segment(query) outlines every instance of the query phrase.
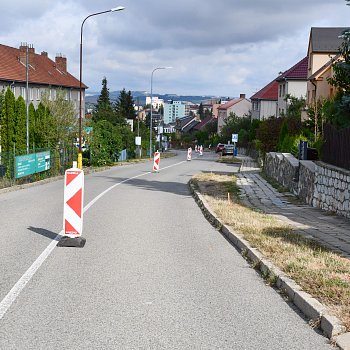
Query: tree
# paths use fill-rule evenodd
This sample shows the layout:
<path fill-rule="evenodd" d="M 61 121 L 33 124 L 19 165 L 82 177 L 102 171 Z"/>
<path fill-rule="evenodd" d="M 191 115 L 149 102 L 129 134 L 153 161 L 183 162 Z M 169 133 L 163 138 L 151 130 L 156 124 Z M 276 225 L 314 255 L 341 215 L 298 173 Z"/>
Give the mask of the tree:
<path fill-rule="evenodd" d="M 50 131 L 53 126 L 53 121 L 48 108 L 41 102 L 40 102 L 35 113 L 34 118 L 34 123 L 31 124 L 35 127 L 34 134 L 34 138 L 33 136 L 35 148 L 45 148 L 50 146 L 51 140 Z"/>
<path fill-rule="evenodd" d="M 115 122 L 117 122 L 114 124 L 125 124 L 127 119 L 130 119 L 135 120 L 136 114 L 135 115 L 134 102 L 131 93 L 131 91 L 126 92 L 125 87 L 120 93 L 120 94 L 115 105 L 115 110 L 117 117 Z"/>
<path fill-rule="evenodd" d="M 223 143 L 226 143 L 227 141 L 232 139 L 232 134 L 238 134 L 241 129 L 249 130 L 250 129 L 251 121 L 249 116 L 242 117 L 238 117 L 236 114 L 231 112 L 228 117 L 224 120 L 225 123 L 221 131 L 221 136 L 220 138 Z"/>
<path fill-rule="evenodd" d="M 22 152 L 26 150 L 26 104 L 22 96 L 19 96 L 15 104 L 14 125 L 14 141 L 16 145 L 16 151 L 20 151 Z"/>
<path fill-rule="evenodd" d="M 15 97 L 13 93 L 10 88 L 8 88 L 2 101 L 1 117 L 0 122 L 0 140 L 2 156 L 2 163 L 6 168 L 6 177 L 11 178 L 13 174 L 13 165 L 14 163 L 11 155 L 13 151 L 15 143 L 15 137 L 14 133 L 15 127 L 15 103 L 16 105 Z"/>
<path fill-rule="evenodd" d="M 198 114 L 201 120 L 202 119 L 204 118 L 204 108 L 202 103 L 200 103 L 198 110 Z"/>
<path fill-rule="evenodd" d="M 102 87 L 100 95 L 97 101 L 97 105 L 93 114 L 93 119 L 94 121 L 105 120 L 112 122 L 115 120 L 115 114 L 109 95 L 109 90 L 107 86 L 107 80 L 105 76 L 102 81 Z"/>
<path fill-rule="evenodd" d="M 122 149 L 122 139 L 121 134 L 119 129 L 110 122 L 105 120 L 100 120 L 92 123 L 93 129 L 90 148 L 91 153 L 91 164 L 94 165 L 98 165 L 98 166 L 111 164 L 117 160 L 119 154 Z"/>
<path fill-rule="evenodd" d="M 328 79 L 329 83 L 337 88 L 337 94 L 329 102 L 324 110 L 326 118 L 331 124 L 339 128 L 344 128 L 350 126 L 350 28 L 342 32 L 343 41 L 339 49 L 339 58 L 333 62 L 332 67 L 334 73 L 332 77 Z"/>
<path fill-rule="evenodd" d="M 305 98 L 301 97 L 299 98 L 292 96 L 289 94 L 287 94 L 284 100 L 289 102 L 286 114 L 287 117 L 294 118 L 300 120 L 301 120 L 301 117 L 302 111 L 305 107 L 306 106 L 306 102 Z"/>
<path fill-rule="evenodd" d="M 282 118 L 271 117 L 267 119 L 262 121 L 256 131 L 257 144 L 257 149 L 265 153 L 273 151 L 276 151 L 277 146 L 279 138 L 280 129 L 283 121 Z"/>
<path fill-rule="evenodd" d="M 332 77 L 327 80 L 332 85 L 338 88 L 340 93 L 344 95 L 350 95 L 350 29 L 346 29 L 348 30 L 343 31 L 342 35 L 343 41 L 339 49 L 339 58 L 333 62 L 332 66 L 334 73 Z"/>
<path fill-rule="evenodd" d="M 51 101 L 46 93 L 42 97 L 42 104 L 47 108 L 49 112 L 48 117 L 46 114 L 48 125 L 47 123 L 48 128 L 47 132 L 49 144 L 53 147 L 57 147 L 59 145 L 63 147 L 68 144 L 71 145 L 73 137 L 77 134 L 78 126 L 78 120 L 75 115 L 74 106 L 72 102 L 65 99 L 65 94 L 62 90 L 58 90 L 56 94 L 56 99 Z"/>
<path fill-rule="evenodd" d="M 28 106 L 29 124 L 29 148 L 31 148 L 31 146 L 34 150 L 36 146 L 35 142 L 35 138 L 37 127 L 39 130 L 41 126 L 40 125 L 36 126 L 36 112 L 33 103 L 30 103 L 29 108 Z"/>
<path fill-rule="evenodd" d="M 13 93 L 9 87 L 6 91 L 2 104 L 1 117 L 0 139 L 2 152 L 8 153 L 13 151 L 13 145 L 15 141 L 14 132 L 15 110 L 15 97 Z"/>

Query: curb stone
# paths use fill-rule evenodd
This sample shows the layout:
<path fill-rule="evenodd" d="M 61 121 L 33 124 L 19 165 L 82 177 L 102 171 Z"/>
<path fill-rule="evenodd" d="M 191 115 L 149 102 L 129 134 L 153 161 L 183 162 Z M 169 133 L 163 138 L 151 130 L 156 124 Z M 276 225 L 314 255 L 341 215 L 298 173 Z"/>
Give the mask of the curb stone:
<path fill-rule="evenodd" d="M 289 299 L 309 320 L 309 324 L 313 327 L 321 329 L 328 338 L 333 341 L 342 350 L 350 350 L 350 332 L 346 333 L 346 329 L 339 319 L 327 313 L 327 308 L 309 294 L 303 291 L 301 287 L 295 282 L 284 274 L 280 269 L 276 267 L 268 260 L 256 249 L 251 247 L 249 243 L 237 233 L 232 231 L 229 227 L 224 224 L 215 215 L 202 195 L 198 191 L 191 179 L 188 184 L 191 192 L 196 202 L 209 222 L 223 234 L 237 249 L 241 254 L 248 258 L 254 267 L 258 268 L 264 276 L 272 276 L 276 277 L 276 287 L 287 295 Z"/>

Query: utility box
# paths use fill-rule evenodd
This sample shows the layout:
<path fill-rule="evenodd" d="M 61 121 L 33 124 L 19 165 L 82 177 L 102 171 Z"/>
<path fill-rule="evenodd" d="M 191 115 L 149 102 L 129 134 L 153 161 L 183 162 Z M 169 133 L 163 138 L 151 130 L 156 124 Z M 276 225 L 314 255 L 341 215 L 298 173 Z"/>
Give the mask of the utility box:
<path fill-rule="evenodd" d="M 306 160 L 308 159 L 307 154 L 308 145 L 307 141 L 300 140 L 299 147 L 299 160 Z"/>
<path fill-rule="evenodd" d="M 318 152 L 316 148 L 307 148 L 307 159 L 310 160 L 317 160 L 319 159 L 318 154 Z"/>

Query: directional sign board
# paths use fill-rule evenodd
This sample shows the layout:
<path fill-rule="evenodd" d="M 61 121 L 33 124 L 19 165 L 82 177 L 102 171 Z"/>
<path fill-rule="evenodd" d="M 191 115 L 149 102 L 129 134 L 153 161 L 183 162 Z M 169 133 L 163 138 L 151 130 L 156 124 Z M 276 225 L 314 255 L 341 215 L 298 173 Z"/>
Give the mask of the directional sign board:
<path fill-rule="evenodd" d="M 45 171 L 50 169 L 50 151 L 44 151 L 44 152 L 29 154 L 22 156 L 15 156 L 15 178 L 19 178 L 40 172 Z"/>
<path fill-rule="evenodd" d="M 44 152 L 36 153 L 36 172 L 40 172 L 45 171 L 50 169 L 50 151 L 46 151 Z"/>
<path fill-rule="evenodd" d="M 238 134 L 232 134 L 232 142 L 238 142 Z"/>
<path fill-rule="evenodd" d="M 29 154 L 27 155 L 21 156 L 17 156 L 15 160 L 15 177 L 18 178 L 26 176 L 35 173 L 36 165 L 36 159 L 35 154 Z"/>

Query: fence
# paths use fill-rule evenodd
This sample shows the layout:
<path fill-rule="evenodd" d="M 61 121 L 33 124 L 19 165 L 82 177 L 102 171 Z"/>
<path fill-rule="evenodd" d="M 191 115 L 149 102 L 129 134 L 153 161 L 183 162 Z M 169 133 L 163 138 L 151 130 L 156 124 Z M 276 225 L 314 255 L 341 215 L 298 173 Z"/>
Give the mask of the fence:
<path fill-rule="evenodd" d="M 65 170 L 71 167 L 73 161 L 76 157 L 76 149 L 72 148 L 60 148 L 55 149 L 40 149 L 30 150 L 28 154 L 25 152 L 18 152 L 0 153 L 0 188 L 21 184 L 33 182 L 47 178 L 64 174 Z M 20 156 L 26 156 L 22 158 L 17 158 Z"/>
<path fill-rule="evenodd" d="M 324 126 L 324 143 L 322 147 L 321 158 L 325 163 L 331 164 L 345 169 L 350 170 L 350 151 L 349 153 L 350 145 L 350 128 L 339 130 L 328 124 Z"/>

